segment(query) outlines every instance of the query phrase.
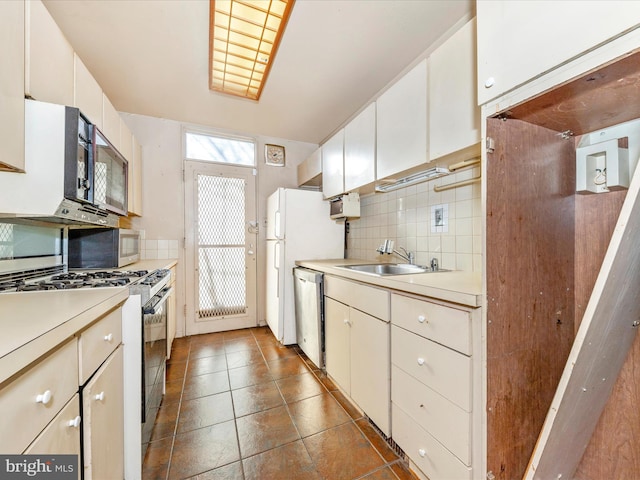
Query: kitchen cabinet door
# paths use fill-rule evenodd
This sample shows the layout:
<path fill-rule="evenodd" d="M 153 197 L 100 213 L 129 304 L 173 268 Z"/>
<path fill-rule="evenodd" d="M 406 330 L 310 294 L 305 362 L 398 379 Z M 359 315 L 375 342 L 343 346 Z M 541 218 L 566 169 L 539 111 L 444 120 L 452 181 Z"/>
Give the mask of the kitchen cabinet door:
<path fill-rule="evenodd" d="M 119 114 L 107 96 L 103 93 L 103 125 L 100 130 L 117 150 L 120 151 L 121 146 L 120 133 L 120 124 L 121 120 Z"/>
<path fill-rule="evenodd" d="M 388 323 L 366 314 L 358 310 L 351 308 L 349 312 L 350 328 L 350 353 L 351 375 L 350 390 L 352 399 L 382 431 L 385 435 L 389 436 L 391 432 L 390 415 L 390 328 Z"/>
<path fill-rule="evenodd" d="M 375 103 L 372 103 L 344 128 L 344 188 L 346 192 L 352 191 L 375 181 L 376 119 Z"/>
<path fill-rule="evenodd" d="M 32 0 L 25 3 L 26 11 L 26 35 L 28 39 L 25 58 L 26 65 L 25 72 L 25 96 L 41 101 L 64 105 L 72 105 L 74 98 L 74 50 L 44 5 L 40 0 Z"/>
<path fill-rule="evenodd" d="M 101 131 L 103 127 L 103 93 L 100 86 L 84 64 L 77 54 L 74 54 L 74 106 L 78 108 L 88 118 L 90 122 L 96 125 Z"/>
<path fill-rule="evenodd" d="M 610 40 L 629 29 L 636 27 L 640 16 L 640 2 L 631 2 L 622 0 L 578 2 L 570 0 L 559 0 L 552 2 L 543 0 L 521 1 L 499 0 L 484 0 L 476 4 L 478 27 L 478 100 L 481 105 L 526 82 L 569 61 Z"/>
<path fill-rule="evenodd" d="M 123 478 L 124 472 L 124 417 L 123 394 L 123 351 L 121 345 L 105 362 L 83 389 L 82 394 L 83 407 L 84 479 L 110 479 Z"/>
<path fill-rule="evenodd" d="M 134 215 L 141 216 L 143 211 L 142 192 L 142 148 L 141 146 L 134 136 L 132 139 L 132 159 L 129 168 L 129 173 L 131 177 L 130 183 L 128 203 L 129 213 Z"/>
<path fill-rule="evenodd" d="M 322 145 L 322 173 L 323 177 L 322 181 L 323 193 L 324 198 L 327 199 L 344 193 L 344 129 L 341 130 Z"/>
<path fill-rule="evenodd" d="M 25 22 L 25 2 L 13 1 L 2 1 L 0 5 L 0 57 L 2 61 L 2 68 L 0 72 L 0 170 L 23 171 L 25 167 L 24 150 L 25 133 L 24 128 L 25 111 L 24 98 L 24 88 L 25 78 L 24 74 L 25 42 L 24 26 Z"/>
<path fill-rule="evenodd" d="M 350 395 L 351 373 L 350 332 L 349 307 L 328 297 L 325 296 L 325 353 L 326 357 L 325 361 L 327 373 L 331 376 L 347 395 Z"/>
<path fill-rule="evenodd" d="M 433 160 L 474 145 L 480 143 L 480 108 L 477 104 L 476 81 L 476 23 L 474 18 L 465 25 L 429 56 L 428 94 L 429 102 L 429 158 Z"/>
<path fill-rule="evenodd" d="M 379 97 L 376 102 L 377 147 L 376 160 L 376 179 L 383 179 L 424 163 L 428 161 L 427 144 L 427 62 L 426 58 L 401 78 Z"/>

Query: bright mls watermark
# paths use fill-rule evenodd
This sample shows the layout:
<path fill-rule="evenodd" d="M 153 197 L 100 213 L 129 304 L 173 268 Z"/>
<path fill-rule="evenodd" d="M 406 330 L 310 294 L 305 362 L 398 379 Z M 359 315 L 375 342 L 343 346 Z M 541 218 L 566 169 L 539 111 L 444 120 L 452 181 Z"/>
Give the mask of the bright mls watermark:
<path fill-rule="evenodd" d="M 55 480 L 77 480 L 78 476 L 78 455 L 0 455 L 0 480 L 26 480 L 30 479 Z"/>

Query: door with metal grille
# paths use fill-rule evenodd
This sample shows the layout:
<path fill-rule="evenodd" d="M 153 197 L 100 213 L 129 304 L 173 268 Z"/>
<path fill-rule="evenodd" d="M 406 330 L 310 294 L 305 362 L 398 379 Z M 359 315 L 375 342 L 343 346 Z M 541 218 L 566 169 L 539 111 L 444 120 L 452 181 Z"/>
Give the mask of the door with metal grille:
<path fill-rule="evenodd" d="M 186 190 L 186 214 L 187 272 L 193 272 L 193 276 L 188 274 L 187 287 L 190 291 L 186 314 L 186 335 L 222 331 L 256 326 L 256 260 L 255 177 L 251 168 L 236 167 L 187 161 L 185 172 Z"/>

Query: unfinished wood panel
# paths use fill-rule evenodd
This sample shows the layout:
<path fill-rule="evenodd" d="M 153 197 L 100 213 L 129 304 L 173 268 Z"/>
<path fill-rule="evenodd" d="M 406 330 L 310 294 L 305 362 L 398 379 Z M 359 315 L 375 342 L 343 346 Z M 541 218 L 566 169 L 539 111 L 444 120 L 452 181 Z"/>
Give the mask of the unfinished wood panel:
<path fill-rule="evenodd" d="M 636 340 L 617 380 L 610 398 L 577 470 L 575 477 L 584 480 L 599 480 L 605 478 L 636 478 L 640 473 L 640 452 L 633 440 L 639 438 L 640 418 L 640 410 L 636 407 L 640 402 L 640 336 Z M 576 329 L 581 320 L 601 266 L 626 194 L 625 190 L 598 195 L 579 195 L 576 199 Z"/>
<path fill-rule="evenodd" d="M 509 480 L 522 477 L 549 407 L 572 344 L 574 332 L 574 229 L 575 151 L 573 142 L 562 140 L 556 132 L 516 120 L 488 119 L 488 136 L 495 139 L 495 151 L 487 155 L 487 399 L 487 468 L 499 479 Z"/>
<path fill-rule="evenodd" d="M 527 102 L 510 108 L 505 114 L 510 118 L 519 119 L 558 131 L 570 130 L 577 135 L 591 132 L 636 119 L 640 117 L 640 104 L 637 100 L 640 96 L 640 52 L 636 52 L 617 61 L 613 62 Z"/>
<path fill-rule="evenodd" d="M 614 191 L 605 194 L 583 195 L 576 195 L 576 216 L 575 239 L 576 243 L 575 276 L 576 281 L 575 288 L 575 330 L 577 331 L 583 316 L 608 246 L 623 203 L 626 195 L 627 189 Z"/>
<path fill-rule="evenodd" d="M 637 242 L 640 237 L 640 170 L 636 170 L 624 203 L 575 341 L 532 458 L 527 478 L 572 478 L 595 429 L 599 418 L 610 397 L 612 390 L 635 339 L 640 318 L 640 303 L 638 299 L 638 286 L 640 282 L 640 249 Z"/>

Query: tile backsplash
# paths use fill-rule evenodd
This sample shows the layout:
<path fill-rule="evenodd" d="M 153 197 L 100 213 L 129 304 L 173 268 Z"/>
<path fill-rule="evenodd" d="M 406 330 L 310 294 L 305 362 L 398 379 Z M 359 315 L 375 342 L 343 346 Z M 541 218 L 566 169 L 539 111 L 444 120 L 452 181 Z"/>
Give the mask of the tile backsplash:
<path fill-rule="evenodd" d="M 151 239 L 141 240 L 141 255 L 142 259 L 175 259 L 179 258 L 179 240 Z"/>
<path fill-rule="evenodd" d="M 415 254 L 415 264 L 428 265 L 433 257 L 437 258 L 441 268 L 468 271 L 481 271 L 482 266 L 481 221 L 481 188 L 479 182 L 438 192 L 432 190 L 435 185 L 441 186 L 472 179 L 480 176 L 480 167 L 475 167 L 451 175 L 386 193 L 376 193 L 361 197 L 361 215 L 359 219 L 350 219 L 347 240 L 347 258 L 378 261 L 405 263 L 398 255 L 381 255 L 376 250 L 387 238 L 394 241 L 396 251 L 402 247 Z"/>

